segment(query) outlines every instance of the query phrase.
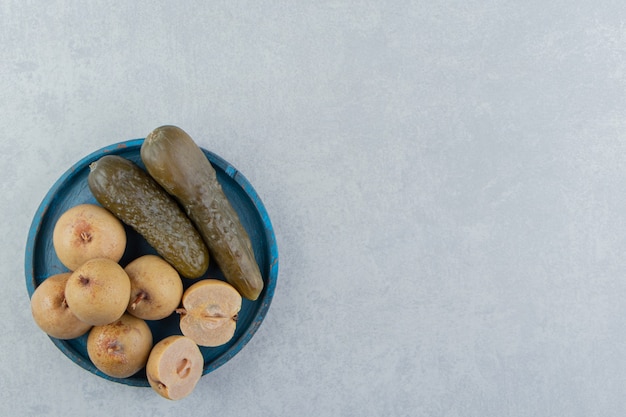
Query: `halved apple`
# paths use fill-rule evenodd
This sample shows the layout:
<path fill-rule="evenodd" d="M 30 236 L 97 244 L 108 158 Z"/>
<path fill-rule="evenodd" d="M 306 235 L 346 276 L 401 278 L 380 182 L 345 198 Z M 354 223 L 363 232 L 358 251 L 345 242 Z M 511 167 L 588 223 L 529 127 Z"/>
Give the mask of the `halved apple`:
<path fill-rule="evenodd" d="M 231 340 L 235 332 L 238 314 L 242 304 L 242 297 L 234 287 L 226 282 L 215 279 L 205 279 L 194 284 L 185 291 L 182 297 L 183 308 L 176 310 L 181 315 L 180 324 L 181 332 L 200 346 L 213 347 L 222 345 Z"/>
<path fill-rule="evenodd" d="M 152 349 L 146 365 L 146 372 L 148 381 L 153 390 L 165 398 L 172 400 L 179 400 L 189 395 L 194 389 L 202 375 L 204 360 L 202 353 L 194 341 L 187 337 L 179 335 L 172 335 L 158 342 Z"/>

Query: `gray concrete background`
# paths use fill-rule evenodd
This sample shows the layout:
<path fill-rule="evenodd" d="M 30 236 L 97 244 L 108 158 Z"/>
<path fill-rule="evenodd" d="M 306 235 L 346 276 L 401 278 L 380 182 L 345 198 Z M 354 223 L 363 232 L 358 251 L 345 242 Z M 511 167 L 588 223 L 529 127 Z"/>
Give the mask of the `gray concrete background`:
<path fill-rule="evenodd" d="M 622 416 L 626 407 L 626 190 L 626 10 L 620 1 L 277 1 L 95 2 L 10 0 L 0 3 L 0 152 L 2 159 L 0 212 L 3 224 L 0 264 L 4 266 L 0 326 L 0 414 L 15 416 L 244 416 Z M 166 402 L 148 389 L 127 387 L 93 376 L 72 363 L 35 326 L 30 314 L 23 267 L 27 233 L 37 206 L 55 180 L 74 162 L 109 143 L 141 137 L 161 124 L 179 124 L 203 146 L 239 167 L 260 195 L 275 225 L 280 254 L 279 282 L 269 314 L 252 341 L 229 363 L 203 378 L 191 396 L 179 402 Z"/>

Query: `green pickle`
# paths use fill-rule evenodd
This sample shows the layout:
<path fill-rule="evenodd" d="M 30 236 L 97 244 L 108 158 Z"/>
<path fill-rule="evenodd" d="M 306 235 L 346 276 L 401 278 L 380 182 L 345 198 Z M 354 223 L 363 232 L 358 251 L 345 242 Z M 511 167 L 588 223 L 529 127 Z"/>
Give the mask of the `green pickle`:
<path fill-rule="evenodd" d="M 250 239 L 236 212 L 225 195 L 217 179 L 216 172 L 204 153 L 188 134 L 176 126 L 162 126 L 152 131 L 146 138 L 141 148 L 141 158 L 148 172 L 164 189 L 178 200 L 202 236 L 209 249 L 212 259 L 216 262 L 227 281 L 237 289 L 242 296 L 250 300 L 255 300 L 259 297 L 264 285 L 260 270 L 255 258 Z"/>
<path fill-rule="evenodd" d="M 88 176 L 88 186 L 98 202 L 122 221 L 140 234 L 156 251 L 161 257 L 169 263 L 184 277 L 193 279 L 201 277 L 208 269 L 209 261 L 208 249 L 198 231 L 176 202 L 159 184 L 137 165 L 128 159 L 115 155 L 106 155 L 90 165 L 90 172 Z"/>

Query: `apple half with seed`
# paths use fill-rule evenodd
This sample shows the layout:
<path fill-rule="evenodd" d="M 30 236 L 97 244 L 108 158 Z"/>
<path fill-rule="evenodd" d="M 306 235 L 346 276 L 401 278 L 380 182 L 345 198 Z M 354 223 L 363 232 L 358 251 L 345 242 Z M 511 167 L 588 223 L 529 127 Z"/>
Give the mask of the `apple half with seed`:
<path fill-rule="evenodd" d="M 152 349 L 146 365 L 146 372 L 148 381 L 153 390 L 165 398 L 172 400 L 178 400 L 188 396 L 194 389 L 201 377 L 204 363 L 203 355 L 195 342 L 186 336 L 174 335 L 165 338 L 157 343 Z"/>
<path fill-rule="evenodd" d="M 180 322 L 181 332 L 200 346 L 211 347 L 221 346 L 231 340 L 236 330 L 237 319 L 242 303 L 242 298 L 238 291 L 231 285 L 223 281 L 215 279 L 205 279 L 194 284 L 185 291 L 182 297 L 182 308 L 176 310 L 181 315 Z"/>

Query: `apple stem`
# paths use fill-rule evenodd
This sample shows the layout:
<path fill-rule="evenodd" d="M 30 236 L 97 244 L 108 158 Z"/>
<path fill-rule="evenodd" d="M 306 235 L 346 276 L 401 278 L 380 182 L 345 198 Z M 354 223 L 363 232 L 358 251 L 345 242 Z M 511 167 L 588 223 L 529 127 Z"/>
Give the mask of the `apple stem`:
<path fill-rule="evenodd" d="M 130 306 L 132 310 L 135 310 L 137 305 L 143 300 L 147 298 L 147 293 L 146 295 L 145 291 L 140 291 L 136 297 L 133 301 Z"/>

